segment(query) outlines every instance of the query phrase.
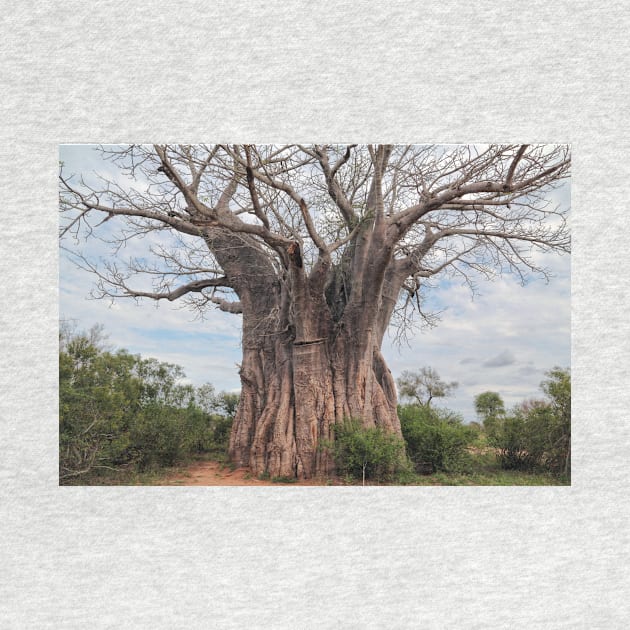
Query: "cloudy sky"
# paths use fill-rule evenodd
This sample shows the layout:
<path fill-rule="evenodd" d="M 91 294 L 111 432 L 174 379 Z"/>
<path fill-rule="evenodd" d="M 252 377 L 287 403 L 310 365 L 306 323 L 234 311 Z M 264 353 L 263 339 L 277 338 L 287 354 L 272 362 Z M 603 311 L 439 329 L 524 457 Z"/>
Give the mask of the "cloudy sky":
<path fill-rule="evenodd" d="M 383 351 L 395 378 L 404 370 L 416 370 L 424 366 L 433 367 L 445 381 L 458 381 L 459 385 L 452 396 L 436 403 L 461 413 L 468 422 L 475 419 L 474 396 L 490 389 L 500 394 L 508 407 L 524 399 L 540 395 L 539 385 L 546 371 L 555 366 L 570 367 L 570 256 L 540 255 L 537 260 L 552 270 L 551 282 L 533 278 L 524 288 L 514 276 L 504 276 L 494 281 L 479 284 L 479 293 L 473 298 L 467 286 L 443 282 L 430 293 L 429 308 L 443 313 L 437 327 L 415 333 L 407 345 L 396 346 L 393 333 L 385 339 Z M 96 323 L 103 324 L 111 346 L 181 365 L 192 384 L 212 383 L 217 390 L 239 390 L 238 365 L 240 358 L 240 317 L 213 310 L 203 322 L 174 303 L 126 300 L 114 302 L 88 299 L 95 277 L 76 267 L 63 250 L 60 255 L 60 317 L 75 321 L 79 329 L 87 329 Z M 61 146 L 60 157 L 69 173 L 105 172 L 100 155 L 87 146 Z M 64 243 L 97 258 L 101 243 Z M 569 186 L 556 192 L 559 201 L 569 203 Z M 146 241 L 129 246 L 143 248 Z M 107 164 L 108 173 L 113 173 L 112 165 Z M 125 258 L 135 253 L 128 249 Z"/>

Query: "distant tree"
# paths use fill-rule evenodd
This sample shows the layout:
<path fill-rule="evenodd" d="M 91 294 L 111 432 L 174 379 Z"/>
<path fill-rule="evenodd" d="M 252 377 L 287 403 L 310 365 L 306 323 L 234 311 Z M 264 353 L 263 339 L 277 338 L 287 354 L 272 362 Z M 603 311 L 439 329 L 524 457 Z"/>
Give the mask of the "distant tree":
<path fill-rule="evenodd" d="M 135 372 L 142 382 L 143 386 L 143 402 L 147 404 L 152 403 L 181 408 L 193 402 L 195 397 L 194 389 L 191 385 L 180 382 L 186 377 L 182 367 L 171 363 L 161 362 L 154 358 L 143 358 L 137 357 Z"/>
<path fill-rule="evenodd" d="M 504 402 L 499 394 L 491 391 L 487 391 L 475 397 L 475 408 L 478 415 L 482 422 L 486 432 L 491 432 L 498 419 L 505 414 Z"/>
<path fill-rule="evenodd" d="M 233 418 L 237 409 L 240 397 L 239 392 L 230 392 L 222 391 L 217 393 L 213 385 L 208 383 L 196 388 L 196 395 L 195 400 L 197 405 L 209 414 L 216 414 L 228 417 Z"/>
<path fill-rule="evenodd" d="M 198 407 L 199 407 L 208 415 L 216 413 L 216 403 L 217 395 L 214 386 L 210 383 L 206 383 L 196 389 L 196 394 L 195 401 Z"/>
<path fill-rule="evenodd" d="M 399 391 L 399 395 L 404 398 L 414 400 L 420 404 L 428 407 L 434 398 L 448 397 L 458 385 L 457 381 L 447 382 L 443 381 L 435 370 L 429 367 L 424 367 L 416 372 L 404 370 L 397 380 Z"/>
<path fill-rule="evenodd" d="M 232 418 L 235 416 L 238 406 L 240 398 L 240 394 L 237 392 L 231 392 L 221 391 L 217 396 L 216 402 L 219 413 L 228 417 Z"/>

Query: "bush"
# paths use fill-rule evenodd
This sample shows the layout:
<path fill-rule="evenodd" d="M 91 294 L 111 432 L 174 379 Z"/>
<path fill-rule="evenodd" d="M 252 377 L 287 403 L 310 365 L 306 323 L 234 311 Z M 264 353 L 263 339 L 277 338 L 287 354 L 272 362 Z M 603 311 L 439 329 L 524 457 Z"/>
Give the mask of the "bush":
<path fill-rule="evenodd" d="M 379 481 L 392 479 L 394 474 L 405 469 L 407 465 L 405 454 L 404 442 L 397 436 L 379 427 L 363 427 L 360 421 L 355 419 L 350 419 L 334 427 L 335 437 L 331 446 L 333 451 L 338 473 L 362 480 L 371 479 Z"/>
<path fill-rule="evenodd" d="M 232 418 L 207 413 L 191 405 L 185 411 L 183 431 L 183 448 L 186 453 L 193 454 L 213 453 L 217 454 L 226 452 L 232 423 Z"/>
<path fill-rule="evenodd" d="M 59 465 L 60 483 L 70 483 L 98 476 L 105 470 L 147 469 L 170 466 L 201 453 L 225 453 L 233 417 L 225 412 L 233 412 L 238 402 L 238 394 L 221 393 L 216 397 L 210 384 L 196 390 L 190 385 L 180 383 L 185 374 L 178 366 L 130 354 L 123 350 L 109 352 L 102 346 L 102 328 L 95 327 L 87 333 L 77 333 L 65 326 L 60 332 L 59 431 Z"/>
<path fill-rule="evenodd" d="M 208 450 L 227 452 L 230 434 L 233 421 L 233 416 L 225 416 L 215 415 L 211 417 L 210 429 L 212 438 L 212 448 Z"/>
<path fill-rule="evenodd" d="M 513 409 L 511 414 L 503 418 L 489 437 L 489 443 L 499 449 L 499 458 L 502 468 L 518 470 L 543 470 L 556 473 L 562 472 L 566 461 L 568 443 L 551 405 L 543 401 L 529 401 Z"/>
<path fill-rule="evenodd" d="M 570 475 L 571 391 L 569 370 L 555 368 L 546 374 L 550 377 L 540 385 L 549 400 L 538 400 L 526 401 L 512 410 L 511 414 L 500 419 L 488 434 L 489 443 L 498 449 L 501 466 L 505 469 L 532 470 L 541 470 L 557 474 Z"/>
<path fill-rule="evenodd" d="M 128 463 L 130 459 L 129 427 L 139 406 L 137 400 L 138 382 L 133 373 L 134 358 L 123 352 L 113 354 L 104 350 L 100 344 L 100 329 L 94 329 L 89 333 L 71 335 L 68 331 L 60 341 L 62 348 L 59 358 L 60 375 L 59 388 L 59 460 L 60 480 L 73 478 Z"/>
<path fill-rule="evenodd" d="M 508 470 L 522 470 L 532 468 L 534 461 L 527 449 L 527 434 L 525 417 L 519 413 L 502 417 L 495 422 L 488 433 L 488 440 L 490 445 L 498 448 L 498 457 L 502 468 Z"/>
<path fill-rule="evenodd" d="M 149 407 L 136 417 L 131 430 L 131 439 L 132 447 L 136 455 L 136 462 L 140 470 L 172 466 L 180 460 L 184 453 L 184 431 L 176 410 L 156 406 L 152 408 Z"/>
<path fill-rule="evenodd" d="M 431 473 L 439 471 L 448 472 L 460 472 L 467 468 L 469 461 L 467 446 L 477 438 L 478 432 L 475 428 L 464 425 L 461 417 L 447 410 L 435 409 L 425 405 L 408 405 L 399 407 L 399 414 L 403 436 L 406 444 L 408 454 L 417 473 Z"/>

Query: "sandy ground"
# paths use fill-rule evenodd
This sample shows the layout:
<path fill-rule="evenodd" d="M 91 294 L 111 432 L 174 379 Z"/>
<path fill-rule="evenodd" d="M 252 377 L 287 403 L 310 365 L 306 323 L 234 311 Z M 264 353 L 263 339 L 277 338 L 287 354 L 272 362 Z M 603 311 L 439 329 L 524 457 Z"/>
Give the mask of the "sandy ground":
<path fill-rule="evenodd" d="M 248 468 L 238 468 L 234 470 L 217 462 L 211 461 L 204 461 L 192 465 L 183 473 L 171 475 L 163 481 L 161 485 L 196 486 L 314 486 L 329 485 L 327 481 L 315 480 L 301 480 L 291 483 L 278 483 L 267 480 L 260 480 L 253 476 Z"/>

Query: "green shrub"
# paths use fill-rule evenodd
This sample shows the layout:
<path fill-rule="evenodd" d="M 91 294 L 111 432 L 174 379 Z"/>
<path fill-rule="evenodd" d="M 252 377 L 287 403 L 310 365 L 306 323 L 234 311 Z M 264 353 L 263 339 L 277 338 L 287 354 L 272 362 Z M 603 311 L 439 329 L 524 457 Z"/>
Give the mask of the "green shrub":
<path fill-rule="evenodd" d="M 183 450 L 190 455 L 209 453 L 221 453 L 226 452 L 233 418 L 228 418 L 214 414 L 209 414 L 194 406 L 190 406 L 185 410 L 183 426 Z"/>
<path fill-rule="evenodd" d="M 133 373 L 134 358 L 125 352 L 112 353 L 105 351 L 99 344 L 100 329 L 95 328 L 90 333 L 74 334 L 66 333 L 64 339 L 60 337 L 61 349 L 59 357 L 60 376 L 59 385 L 59 466 L 60 480 L 70 479 L 128 463 L 131 457 L 129 437 L 129 427 L 138 408 L 137 399 L 138 383 Z"/>
<path fill-rule="evenodd" d="M 538 470 L 570 476 L 571 398 L 570 371 L 556 368 L 547 373 L 548 379 L 542 382 L 541 387 L 549 400 L 539 400 L 527 401 L 514 408 L 510 414 L 500 419 L 488 434 L 488 443 L 498 449 L 501 466 L 505 469 L 526 470 Z"/>
<path fill-rule="evenodd" d="M 233 416 L 227 416 L 213 415 L 211 418 L 210 429 L 212 438 L 212 450 L 217 451 L 227 451 L 231 429 L 233 422 Z"/>
<path fill-rule="evenodd" d="M 59 369 L 59 467 L 60 483 L 75 483 L 80 480 L 93 480 L 106 471 L 131 470 L 135 467 L 144 470 L 173 465 L 198 454 L 211 452 L 216 455 L 226 453 L 234 410 L 238 402 L 238 394 L 223 392 L 216 396 L 211 385 L 203 386 L 196 391 L 192 386 L 180 383 L 185 374 L 178 366 L 130 354 L 123 350 L 108 352 L 102 345 L 102 328 L 95 327 L 87 333 L 77 333 L 65 325 L 60 332 Z"/>
<path fill-rule="evenodd" d="M 417 473 L 431 473 L 439 471 L 450 472 L 459 472 L 465 470 L 470 462 L 466 447 L 477 438 L 478 432 L 475 428 L 464 425 L 461 417 L 447 410 L 437 409 L 424 405 L 407 405 L 399 407 L 399 414 L 403 436 L 407 447 L 407 453 Z"/>
<path fill-rule="evenodd" d="M 184 437 L 183 424 L 176 410 L 156 406 L 145 409 L 142 413 L 137 415 L 131 430 L 131 439 L 132 447 L 136 454 L 136 462 L 140 470 L 171 466 L 180 461 L 184 453 Z"/>
<path fill-rule="evenodd" d="M 519 413 L 513 413 L 512 415 L 504 416 L 493 423 L 492 430 L 488 433 L 490 445 L 498 449 L 498 457 L 502 468 L 508 470 L 522 470 L 532 468 L 534 464 L 534 460 L 530 455 L 527 449 L 527 434 L 526 421 L 524 415 Z"/>
<path fill-rule="evenodd" d="M 338 473 L 356 479 L 360 479 L 364 482 L 368 479 L 380 481 L 392 479 L 394 474 L 400 470 L 404 470 L 407 464 L 405 456 L 404 443 L 398 436 L 378 427 L 363 427 L 360 420 L 348 419 L 342 424 L 334 425 L 334 440 L 331 445 L 326 445 L 332 448 Z"/>
<path fill-rule="evenodd" d="M 566 462 L 568 441 L 551 405 L 543 401 L 529 401 L 513 409 L 511 414 L 502 419 L 489 438 L 489 443 L 497 448 L 502 468 L 517 470 L 544 470 L 556 473 L 563 472 Z"/>

